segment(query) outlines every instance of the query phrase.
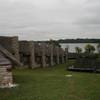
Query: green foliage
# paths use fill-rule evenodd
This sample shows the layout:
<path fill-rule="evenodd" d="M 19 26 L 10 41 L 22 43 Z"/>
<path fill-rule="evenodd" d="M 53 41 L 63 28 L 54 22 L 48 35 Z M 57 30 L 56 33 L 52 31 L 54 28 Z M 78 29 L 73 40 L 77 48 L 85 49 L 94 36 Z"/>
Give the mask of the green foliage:
<path fill-rule="evenodd" d="M 85 47 L 85 53 L 89 53 L 87 54 L 91 53 L 94 53 L 95 49 L 95 47 L 89 44 L 88 43 Z"/>
<path fill-rule="evenodd" d="M 57 46 L 61 47 L 61 46 L 58 41 L 50 39 L 49 42 L 49 43 L 55 45 L 53 46 Z"/>
<path fill-rule="evenodd" d="M 75 47 L 75 50 L 77 54 L 78 54 L 82 53 L 82 49 L 79 47 Z"/>

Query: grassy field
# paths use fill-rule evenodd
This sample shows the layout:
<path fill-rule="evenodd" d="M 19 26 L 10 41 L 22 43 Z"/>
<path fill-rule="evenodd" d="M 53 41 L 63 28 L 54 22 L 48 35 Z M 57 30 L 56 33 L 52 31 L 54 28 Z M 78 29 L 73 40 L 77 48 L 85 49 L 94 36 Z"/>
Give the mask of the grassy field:
<path fill-rule="evenodd" d="M 39 69 L 31 70 L 27 69 L 19 70 L 13 70 L 14 80 L 15 82 L 19 84 L 19 86 L 15 88 L 9 89 L 0 89 L 0 100 L 100 100 L 100 74 L 92 73 L 73 72 L 66 71 L 66 65 L 58 65 L 60 66 L 56 66 L 44 69 Z M 66 77 L 66 75 L 68 75 L 70 74 L 73 76 L 71 77 Z"/>

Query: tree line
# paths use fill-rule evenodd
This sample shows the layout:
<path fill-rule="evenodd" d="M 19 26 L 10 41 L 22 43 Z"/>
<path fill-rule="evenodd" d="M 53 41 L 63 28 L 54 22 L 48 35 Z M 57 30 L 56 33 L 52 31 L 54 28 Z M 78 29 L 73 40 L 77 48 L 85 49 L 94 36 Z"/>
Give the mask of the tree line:
<path fill-rule="evenodd" d="M 62 43 L 100 43 L 100 39 L 61 39 L 57 40 L 49 39 L 51 40 L 41 41 L 37 41 L 35 42 L 41 43 L 45 42 L 46 43 L 53 43 L 57 44 Z"/>
<path fill-rule="evenodd" d="M 60 43 L 100 43 L 100 39 L 61 39 L 57 41 Z"/>
<path fill-rule="evenodd" d="M 84 49 L 85 49 L 85 53 L 91 54 L 90 53 L 92 54 L 93 52 L 94 54 L 95 48 L 93 45 L 89 44 L 87 44 Z M 75 50 L 77 54 L 78 54 L 82 53 L 82 49 L 79 47 L 75 47 Z M 98 53 L 100 53 L 100 42 L 97 46 Z"/>

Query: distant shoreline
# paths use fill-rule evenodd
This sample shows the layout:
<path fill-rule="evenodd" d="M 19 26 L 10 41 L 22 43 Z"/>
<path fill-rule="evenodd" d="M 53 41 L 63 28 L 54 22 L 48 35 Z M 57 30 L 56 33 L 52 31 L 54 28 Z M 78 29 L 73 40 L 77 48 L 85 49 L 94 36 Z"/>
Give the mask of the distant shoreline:
<path fill-rule="evenodd" d="M 59 43 L 100 43 L 100 39 L 61 39 L 57 40 L 51 40 Z M 51 41 L 48 40 L 46 41 L 36 41 L 39 42 L 44 42 L 49 43 Z"/>
<path fill-rule="evenodd" d="M 100 43 L 100 39 L 62 39 L 57 41 L 60 43 Z"/>

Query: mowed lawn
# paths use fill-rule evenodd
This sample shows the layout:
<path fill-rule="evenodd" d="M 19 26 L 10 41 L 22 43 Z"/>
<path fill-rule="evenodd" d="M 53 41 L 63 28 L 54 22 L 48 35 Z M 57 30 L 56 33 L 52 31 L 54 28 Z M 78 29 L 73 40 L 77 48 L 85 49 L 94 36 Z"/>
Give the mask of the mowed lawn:
<path fill-rule="evenodd" d="M 100 100 L 100 74 L 94 73 L 75 72 L 72 72 L 66 71 L 66 65 L 64 64 L 62 65 L 56 66 L 43 69 L 41 68 L 33 70 L 26 69 L 18 70 L 13 70 L 14 80 L 14 82 L 18 83 L 19 85 L 18 87 L 10 89 L 0 89 L 0 100 Z M 73 76 L 71 77 L 66 77 L 66 75 L 68 75 L 70 74 Z"/>

